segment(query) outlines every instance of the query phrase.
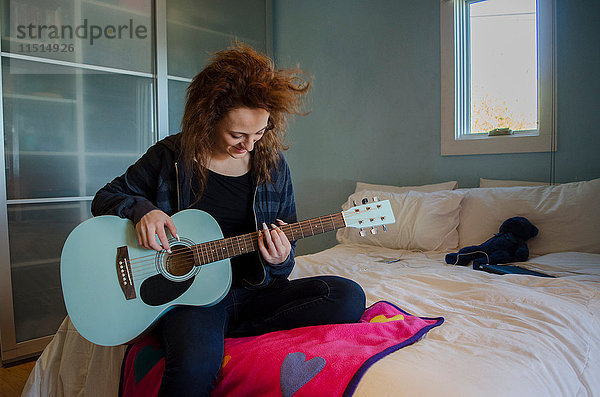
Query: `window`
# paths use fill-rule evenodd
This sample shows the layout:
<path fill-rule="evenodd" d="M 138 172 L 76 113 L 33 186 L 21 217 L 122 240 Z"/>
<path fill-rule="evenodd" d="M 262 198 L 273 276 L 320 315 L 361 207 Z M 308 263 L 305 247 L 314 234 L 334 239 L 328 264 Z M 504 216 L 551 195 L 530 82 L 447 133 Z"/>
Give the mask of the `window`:
<path fill-rule="evenodd" d="M 555 55 L 554 0 L 441 0 L 441 120 L 441 147 L 442 155 L 555 151 Z"/>

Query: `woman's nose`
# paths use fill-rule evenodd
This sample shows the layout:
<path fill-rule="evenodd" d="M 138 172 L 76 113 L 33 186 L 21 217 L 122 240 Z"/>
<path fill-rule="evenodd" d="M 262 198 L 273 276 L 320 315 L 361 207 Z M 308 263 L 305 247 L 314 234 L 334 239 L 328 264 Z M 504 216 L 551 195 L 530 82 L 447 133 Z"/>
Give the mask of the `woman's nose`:
<path fill-rule="evenodd" d="M 253 138 L 249 137 L 247 137 L 244 143 L 244 148 L 249 152 L 253 150 L 254 144 L 255 142 Z"/>

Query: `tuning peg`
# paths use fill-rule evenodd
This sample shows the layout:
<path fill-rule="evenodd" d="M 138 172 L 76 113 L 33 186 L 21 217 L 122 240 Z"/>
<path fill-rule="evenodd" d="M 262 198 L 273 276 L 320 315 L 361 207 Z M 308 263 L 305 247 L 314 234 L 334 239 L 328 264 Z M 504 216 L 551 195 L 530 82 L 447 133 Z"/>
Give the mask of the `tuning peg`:
<path fill-rule="evenodd" d="M 368 203 L 368 199 L 367 198 L 363 198 L 362 200 L 362 204 L 364 204 Z"/>
<path fill-rule="evenodd" d="M 377 228 L 376 228 L 372 226 L 370 230 L 371 234 L 375 235 L 375 233 L 376 235 L 378 231 Z"/>
<path fill-rule="evenodd" d="M 366 233 L 363 228 L 360 228 L 359 234 L 361 237 L 365 237 L 366 235 Z"/>
<path fill-rule="evenodd" d="M 388 232 L 387 231 L 386 225 L 382 225 L 382 228 L 384 232 Z"/>
<path fill-rule="evenodd" d="M 374 202 L 378 202 L 379 201 L 379 197 L 378 196 L 374 196 L 372 200 Z"/>
<path fill-rule="evenodd" d="M 353 202 L 353 206 L 357 206 L 357 204 L 355 200 L 351 201 Z"/>

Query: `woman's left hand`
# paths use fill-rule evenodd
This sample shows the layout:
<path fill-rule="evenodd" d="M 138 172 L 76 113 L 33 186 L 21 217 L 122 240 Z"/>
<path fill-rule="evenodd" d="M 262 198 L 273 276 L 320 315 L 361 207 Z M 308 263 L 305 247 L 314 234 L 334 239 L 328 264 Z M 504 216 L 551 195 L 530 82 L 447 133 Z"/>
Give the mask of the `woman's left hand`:
<path fill-rule="evenodd" d="M 272 228 L 270 231 L 265 223 L 263 223 L 263 230 L 259 232 L 259 237 L 258 241 L 259 249 L 264 259 L 269 263 L 275 265 L 283 263 L 288 257 L 291 251 L 291 244 L 285 234 L 280 228 L 279 226 L 286 224 L 286 223 L 278 219 L 279 227 L 272 224 Z"/>

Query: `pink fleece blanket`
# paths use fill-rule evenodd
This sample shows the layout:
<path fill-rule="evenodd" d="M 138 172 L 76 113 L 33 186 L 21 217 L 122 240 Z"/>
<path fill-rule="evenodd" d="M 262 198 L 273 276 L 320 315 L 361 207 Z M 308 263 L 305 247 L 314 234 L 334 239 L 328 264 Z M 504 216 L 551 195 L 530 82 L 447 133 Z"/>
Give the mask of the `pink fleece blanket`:
<path fill-rule="evenodd" d="M 372 364 L 387 355 L 419 340 L 432 328 L 443 324 L 443 318 L 428 318 L 412 316 L 391 303 L 382 301 L 374 304 L 366 310 L 359 323 L 314 326 L 274 332 L 254 337 L 228 338 L 225 342 L 225 354 L 219 377 L 212 396 L 275 396 L 279 397 L 324 396 L 351 396 L 365 372 Z M 121 383 L 121 393 L 122 397 L 153 396 L 157 394 L 164 369 L 164 353 L 155 336 L 150 334 L 129 348 L 124 359 Z"/>

